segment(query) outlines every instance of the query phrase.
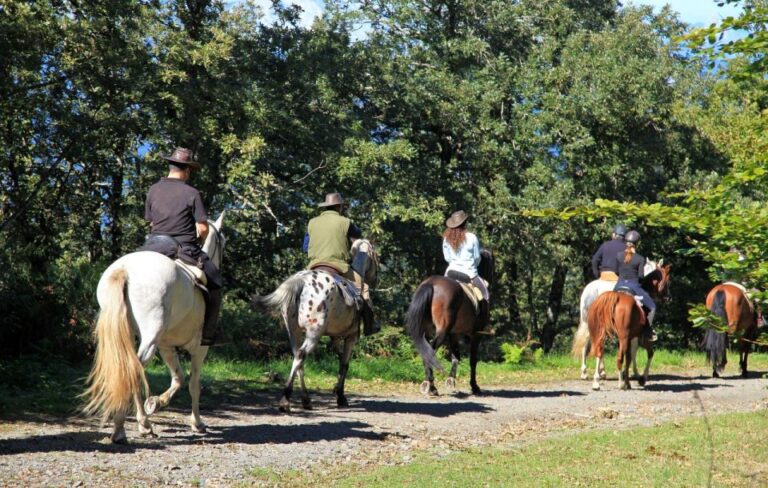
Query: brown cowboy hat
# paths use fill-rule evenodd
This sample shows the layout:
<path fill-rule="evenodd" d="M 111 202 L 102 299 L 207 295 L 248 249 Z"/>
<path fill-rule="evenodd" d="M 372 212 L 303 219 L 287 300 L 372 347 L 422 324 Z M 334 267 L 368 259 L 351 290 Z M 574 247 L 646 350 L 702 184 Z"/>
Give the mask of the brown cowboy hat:
<path fill-rule="evenodd" d="M 164 159 L 178 165 L 185 165 L 189 166 L 194 169 L 200 169 L 201 165 L 200 163 L 191 159 L 191 151 L 188 149 L 180 147 L 177 147 L 174 151 L 170 156 L 163 156 L 163 160 Z"/>
<path fill-rule="evenodd" d="M 460 210 L 453 213 L 446 221 L 446 226 L 450 228 L 456 228 L 462 225 L 469 217 L 467 213 L 462 210 Z"/>
<path fill-rule="evenodd" d="M 330 193 L 325 196 L 325 201 L 317 204 L 318 207 L 325 207 L 341 205 L 345 202 L 344 201 L 340 193 Z"/>

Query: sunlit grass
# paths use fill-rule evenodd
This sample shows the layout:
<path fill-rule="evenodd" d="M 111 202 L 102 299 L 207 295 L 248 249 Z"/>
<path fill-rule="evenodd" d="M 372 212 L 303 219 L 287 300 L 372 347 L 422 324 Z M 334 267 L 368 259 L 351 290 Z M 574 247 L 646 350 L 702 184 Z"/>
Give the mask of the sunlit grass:
<path fill-rule="evenodd" d="M 410 461 L 397 460 L 398 465 L 365 467 L 350 463 L 316 467 L 307 472 L 290 471 L 278 473 L 271 470 L 253 470 L 250 474 L 254 482 L 268 482 L 273 486 L 386 487 L 393 486 L 445 487 L 486 486 L 658 486 L 671 487 L 714 486 L 735 487 L 768 485 L 768 445 L 764 438 L 768 428 L 768 411 L 754 413 L 731 414 L 677 421 L 644 428 L 599 430 L 547 438 L 522 446 L 507 444 L 492 448 L 469 449 L 447 455 L 438 449 L 407 453 Z"/>

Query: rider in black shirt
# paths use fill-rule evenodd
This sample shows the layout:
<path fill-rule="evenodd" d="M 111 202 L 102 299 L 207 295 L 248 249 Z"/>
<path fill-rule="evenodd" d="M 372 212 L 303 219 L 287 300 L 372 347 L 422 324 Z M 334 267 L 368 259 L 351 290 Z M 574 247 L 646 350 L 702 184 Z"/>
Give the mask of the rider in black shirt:
<path fill-rule="evenodd" d="M 615 256 L 620 252 L 623 252 L 625 247 L 623 240 L 626 232 L 626 228 L 622 223 L 615 226 L 612 235 L 612 239 L 603 243 L 594 254 L 592 258 L 592 269 L 595 278 L 610 281 L 616 281 L 618 278 L 618 270 Z"/>
<path fill-rule="evenodd" d="M 202 269 L 206 274 L 208 293 L 206 298 L 205 317 L 201 345 L 210 346 L 215 340 L 219 311 L 221 306 L 223 281 L 220 272 L 202 249 L 200 243 L 204 242 L 209 230 L 207 221 L 208 216 L 199 192 L 187 183 L 190 178 L 193 169 L 199 169 L 201 165 L 190 158 L 190 151 L 184 148 L 177 148 L 171 156 L 164 157 L 169 163 L 169 174 L 150 187 L 145 204 L 145 218 L 151 225 L 150 240 L 155 236 L 168 236 L 174 239 L 180 247 L 179 258 Z"/>

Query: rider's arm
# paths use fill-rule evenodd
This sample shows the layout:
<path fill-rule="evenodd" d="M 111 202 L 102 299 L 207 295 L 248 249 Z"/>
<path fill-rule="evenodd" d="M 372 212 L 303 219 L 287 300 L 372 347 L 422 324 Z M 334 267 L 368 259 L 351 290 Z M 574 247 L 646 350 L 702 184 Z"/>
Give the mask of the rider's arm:
<path fill-rule="evenodd" d="M 361 229 L 356 226 L 355 224 L 351 223 L 350 224 L 347 234 L 348 239 L 353 240 L 362 238 L 362 233 Z"/>
<path fill-rule="evenodd" d="M 601 261 L 603 248 L 602 249 L 602 245 L 593 256 L 592 259 L 592 268 L 595 278 L 598 278 L 600 276 L 599 265 Z"/>
<path fill-rule="evenodd" d="M 479 266 L 481 260 L 479 239 L 475 236 L 474 240 L 472 244 L 472 254 L 473 260 L 475 267 Z"/>
<path fill-rule="evenodd" d="M 208 223 L 205 221 L 201 222 L 197 222 L 196 227 L 198 236 L 198 240 L 200 243 L 204 243 L 208 234 L 209 230 Z"/>

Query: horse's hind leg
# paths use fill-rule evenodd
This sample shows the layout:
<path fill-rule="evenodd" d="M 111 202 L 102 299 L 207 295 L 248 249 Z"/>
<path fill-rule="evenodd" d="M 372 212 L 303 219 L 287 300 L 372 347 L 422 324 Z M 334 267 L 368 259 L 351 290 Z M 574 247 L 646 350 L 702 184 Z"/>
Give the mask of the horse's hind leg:
<path fill-rule="evenodd" d="M 600 351 L 599 356 L 596 352 L 595 359 L 596 357 L 595 367 L 595 371 L 593 376 L 593 380 L 592 389 L 598 391 L 596 390 L 600 390 L 600 383 L 601 375 L 600 373 L 603 360 L 602 355 L 602 351 Z"/>
<path fill-rule="evenodd" d="M 206 426 L 202 421 L 199 414 L 199 403 L 201 387 L 201 381 L 200 381 L 202 365 L 208 351 L 208 347 L 195 346 L 190 351 L 190 374 L 188 387 L 191 399 L 192 408 L 190 420 L 190 424 L 193 431 L 200 433 L 206 432 Z"/>
<path fill-rule="evenodd" d="M 458 365 L 460 360 L 459 337 L 456 335 L 452 335 L 448 342 L 449 350 L 451 354 L 451 369 L 449 375 L 445 383 L 446 387 L 452 389 L 456 387 L 456 377 Z"/>
<path fill-rule="evenodd" d="M 136 394 L 134 397 L 134 402 L 136 410 L 136 418 L 140 435 L 147 437 L 157 437 L 153 430 L 153 427 L 144 409 L 140 394 Z"/>
<path fill-rule="evenodd" d="M 339 355 L 339 370 L 337 383 L 333 391 L 337 398 L 337 407 L 348 407 L 348 402 L 344 392 L 346 375 L 348 371 L 349 362 L 354 344 L 357 342 L 357 336 L 347 337 L 344 341 L 342 350 Z"/>
<path fill-rule="evenodd" d="M 145 401 L 144 406 L 147 415 L 151 415 L 161 408 L 166 408 L 169 404 L 171 399 L 179 389 L 183 386 L 184 376 L 178 356 L 174 348 L 163 347 L 158 350 L 169 370 L 171 375 L 171 385 L 164 393 L 158 396 L 151 396 Z"/>
<path fill-rule="evenodd" d="M 638 381 L 641 386 L 645 386 L 648 381 L 650 368 L 654 353 L 653 347 L 650 343 L 646 342 L 647 360 L 643 375 Z"/>
<path fill-rule="evenodd" d="M 631 387 L 629 381 L 630 352 L 629 341 L 625 338 L 619 340 L 619 350 L 617 354 L 617 361 L 618 381 L 620 389 L 630 389 Z"/>
<path fill-rule="evenodd" d="M 430 396 L 436 396 L 439 394 L 434 384 L 434 374 L 432 368 L 428 366 L 425 361 L 424 365 L 425 369 L 425 380 L 422 384 L 420 389 L 423 394 Z M 435 352 L 442 345 L 446 338 L 446 334 L 444 330 L 440 330 L 431 342 L 431 346 Z"/>
<path fill-rule="evenodd" d="M 303 380 L 303 367 L 306 356 L 313 350 L 317 343 L 318 338 L 307 336 L 302 345 L 295 351 L 291 371 L 284 387 L 283 396 L 278 404 L 280 411 L 287 413 L 290 412 L 290 397 L 292 396 L 294 379 L 298 374 L 302 380 L 301 381 L 304 396 L 308 399 L 308 395 Z"/>
<path fill-rule="evenodd" d="M 633 373 L 634 379 L 639 380 L 640 377 L 638 371 L 636 361 L 637 357 L 637 353 L 639 346 L 639 338 L 635 338 L 630 341 L 630 352 L 631 362 Z"/>
<path fill-rule="evenodd" d="M 478 360 L 479 337 L 478 334 L 473 334 L 471 338 L 470 349 L 470 384 L 473 394 L 481 396 L 482 392 L 477 383 L 476 376 L 476 368 Z"/>

